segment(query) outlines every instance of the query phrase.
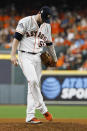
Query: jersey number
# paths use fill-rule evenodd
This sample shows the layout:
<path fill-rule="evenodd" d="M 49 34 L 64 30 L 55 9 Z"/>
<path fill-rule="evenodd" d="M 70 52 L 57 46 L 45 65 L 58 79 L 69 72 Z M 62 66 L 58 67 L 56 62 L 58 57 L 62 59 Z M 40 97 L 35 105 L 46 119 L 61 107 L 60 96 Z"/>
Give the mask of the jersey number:
<path fill-rule="evenodd" d="M 39 46 L 40 47 L 47 45 L 42 41 L 40 41 Z"/>

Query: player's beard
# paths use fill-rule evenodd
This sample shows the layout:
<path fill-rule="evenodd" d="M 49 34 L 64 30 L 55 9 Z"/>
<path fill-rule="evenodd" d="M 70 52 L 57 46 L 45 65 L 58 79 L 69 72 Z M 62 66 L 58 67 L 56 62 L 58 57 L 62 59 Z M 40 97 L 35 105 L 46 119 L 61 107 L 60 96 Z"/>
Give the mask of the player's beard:
<path fill-rule="evenodd" d="M 43 22 L 42 17 L 41 19 L 41 15 L 40 14 L 38 21 L 37 22 L 38 24 L 42 24 Z"/>

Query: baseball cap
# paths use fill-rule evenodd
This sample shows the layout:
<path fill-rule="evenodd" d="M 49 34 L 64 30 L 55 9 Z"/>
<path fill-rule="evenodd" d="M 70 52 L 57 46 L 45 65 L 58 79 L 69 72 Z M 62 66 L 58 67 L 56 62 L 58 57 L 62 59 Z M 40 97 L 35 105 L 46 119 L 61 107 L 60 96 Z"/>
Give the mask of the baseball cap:
<path fill-rule="evenodd" d="M 50 17 L 52 16 L 52 12 L 50 8 L 48 6 L 44 6 L 40 9 L 41 17 L 43 22 L 50 23 Z"/>

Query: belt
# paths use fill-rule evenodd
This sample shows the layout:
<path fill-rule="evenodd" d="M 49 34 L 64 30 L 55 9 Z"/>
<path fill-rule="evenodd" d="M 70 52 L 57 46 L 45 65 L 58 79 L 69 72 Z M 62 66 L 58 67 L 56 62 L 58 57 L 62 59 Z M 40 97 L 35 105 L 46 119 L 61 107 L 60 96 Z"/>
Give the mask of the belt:
<path fill-rule="evenodd" d="M 38 54 L 33 52 L 28 52 L 20 50 L 18 50 L 24 53 L 35 54 L 33 55 Z"/>

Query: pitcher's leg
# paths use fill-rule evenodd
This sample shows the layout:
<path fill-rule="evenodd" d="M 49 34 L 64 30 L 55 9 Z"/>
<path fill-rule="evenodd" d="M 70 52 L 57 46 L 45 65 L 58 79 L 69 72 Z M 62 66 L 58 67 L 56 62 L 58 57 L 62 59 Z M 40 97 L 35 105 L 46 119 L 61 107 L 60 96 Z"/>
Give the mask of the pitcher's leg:
<path fill-rule="evenodd" d="M 39 84 L 39 88 L 41 96 L 42 100 L 43 98 L 43 97 L 41 93 L 41 80 L 40 82 L 41 78 L 42 67 L 41 62 L 40 62 L 36 63 L 36 64 L 35 68 L 38 80 Z M 41 113 L 42 114 L 46 113 L 48 111 L 46 106 L 44 102 L 43 102 L 42 106 L 37 107 L 37 109 L 39 109 Z"/>
<path fill-rule="evenodd" d="M 24 56 L 26 55 L 20 52 L 18 54 L 18 61 L 21 68 L 27 80 L 28 80 L 29 76 L 31 79 L 33 76 L 33 69 L 31 65 L 30 67 L 31 63 L 31 62 L 27 60 L 26 56 Z M 26 115 L 26 122 L 27 122 L 33 118 L 35 117 L 35 103 L 34 98 L 30 89 L 30 84 L 28 84 L 27 100 L 27 104 Z M 31 72 L 28 71 L 31 70 Z"/>
<path fill-rule="evenodd" d="M 30 89 L 30 85 L 28 83 L 28 87 L 27 98 L 27 103 L 26 116 L 26 122 L 30 121 L 31 119 L 35 117 L 35 103 L 34 99 L 32 95 L 32 93 Z"/>
<path fill-rule="evenodd" d="M 47 112 L 47 108 L 44 103 L 43 100 L 43 99 L 39 86 L 39 82 L 34 81 L 34 82 L 32 82 L 30 80 L 29 84 L 31 85 L 31 91 L 35 100 L 35 108 L 41 110 L 39 111 L 43 114 Z M 33 83 L 34 83 L 34 88 L 33 88 L 32 84 L 33 86 Z"/>
<path fill-rule="evenodd" d="M 48 111 L 46 106 L 44 102 L 43 102 L 42 106 L 37 107 L 37 109 L 41 110 L 40 111 L 48 121 L 51 121 L 52 120 L 52 116 Z M 35 68 L 38 79 L 39 83 L 40 81 L 42 68 L 41 70 L 41 62 L 37 62 L 39 63 L 36 63 L 36 67 Z M 41 83 L 40 86 L 41 88 Z M 42 94 L 41 93 L 41 95 L 42 95 Z"/>
<path fill-rule="evenodd" d="M 28 86 L 30 89 L 34 100 L 35 106 L 35 108 L 38 108 L 41 112 L 43 115 L 46 111 L 47 113 L 47 109 L 43 101 L 43 98 L 39 87 L 39 83 L 36 72 L 35 67 L 36 66 L 32 65 L 33 64 L 28 62 L 25 66 L 26 68 L 24 70 L 25 73 L 24 73 L 28 81 L 28 85 L 30 86 Z"/>

